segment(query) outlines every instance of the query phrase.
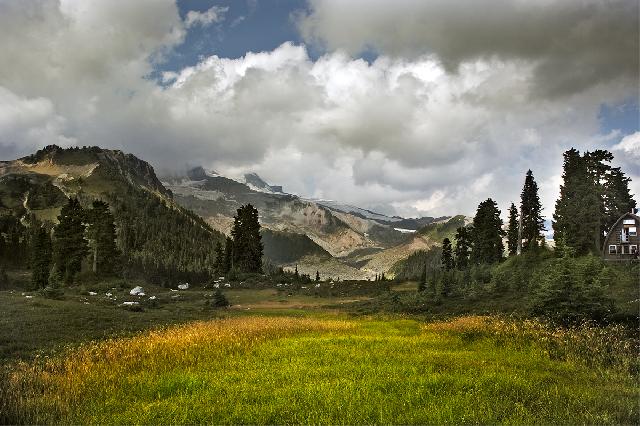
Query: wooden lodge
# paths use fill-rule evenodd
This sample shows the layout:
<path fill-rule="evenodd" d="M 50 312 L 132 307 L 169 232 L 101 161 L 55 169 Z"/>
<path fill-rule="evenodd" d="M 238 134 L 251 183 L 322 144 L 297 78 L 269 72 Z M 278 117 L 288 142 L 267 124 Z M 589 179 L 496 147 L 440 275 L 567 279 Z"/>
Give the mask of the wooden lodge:
<path fill-rule="evenodd" d="M 603 248 L 603 256 L 605 260 L 636 260 L 639 258 L 638 249 L 640 245 L 640 238 L 638 231 L 640 228 L 640 216 L 634 213 L 629 212 L 622 215 L 610 229 L 605 238 Z"/>

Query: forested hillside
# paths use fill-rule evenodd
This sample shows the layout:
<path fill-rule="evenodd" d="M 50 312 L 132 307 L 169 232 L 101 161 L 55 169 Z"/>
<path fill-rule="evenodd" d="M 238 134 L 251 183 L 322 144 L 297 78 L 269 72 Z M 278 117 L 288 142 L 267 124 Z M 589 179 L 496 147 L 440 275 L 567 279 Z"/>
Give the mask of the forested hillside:
<path fill-rule="evenodd" d="M 150 165 L 130 154 L 93 147 L 63 149 L 56 146 L 48 146 L 32 155 L 15 161 L 3 162 L 0 166 L 0 199 L 2 214 L 0 221 L 0 260 L 5 268 L 26 266 L 35 228 L 43 226 L 50 230 L 58 221 L 60 210 L 70 198 L 77 198 L 82 208 L 88 209 L 95 200 L 105 201 L 113 215 L 117 239 L 117 246 L 121 254 L 121 272 L 125 275 L 141 275 L 159 284 L 185 280 L 205 281 L 212 275 L 216 243 L 224 240 L 224 235 L 214 230 L 198 216 L 174 203 L 171 194 L 159 181 Z"/>

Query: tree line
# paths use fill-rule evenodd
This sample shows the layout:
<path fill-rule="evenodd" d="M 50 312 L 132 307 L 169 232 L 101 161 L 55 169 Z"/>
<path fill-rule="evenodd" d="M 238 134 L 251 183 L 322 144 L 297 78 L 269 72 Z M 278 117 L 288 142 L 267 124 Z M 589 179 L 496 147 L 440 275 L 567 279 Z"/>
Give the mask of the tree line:
<path fill-rule="evenodd" d="M 419 290 L 435 299 L 457 295 L 473 298 L 482 288 L 497 293 L 508 288 L 524 293 L 523 297 L 530 298 L 531 312 L 551 316 L 565 322 L 571 322 L 583 318 L 602 319 L 613 313 L 613 301 L 606 293 L 606 288 L 616 275 L 612 268 L 600 259 L 602 237 L 621 215 L 637 206 L 629 190 L 630 179 L 618 168 L 611 165 L 614 156 L 609 151 L 599 150 L 582 154 L 573 148 L 564 153 L 563 181 L 553 215 L 555 252 L 545 249 L 544 222 L 537 184 L 531 170 L 526 173 L 518 207 L 512 202 L 510 206 L 508 222 L 505 230 L 498 205 L 490 198 L 480 203 L 471 224 L 457 229 L 453 242 L 445 238 L 440 249 L 415 255 L 409 259 L 412 264 L 422 260 L 423 269 L 419 279 Z"/>

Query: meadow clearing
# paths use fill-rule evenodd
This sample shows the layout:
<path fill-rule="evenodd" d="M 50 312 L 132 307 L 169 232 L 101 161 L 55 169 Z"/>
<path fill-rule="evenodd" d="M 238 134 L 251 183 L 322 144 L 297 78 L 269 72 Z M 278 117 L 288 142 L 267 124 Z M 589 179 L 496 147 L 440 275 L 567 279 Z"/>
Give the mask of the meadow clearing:
<path fill-rule="evenodd" d="M 426 321 L 412 317 L 348 316 L 335 309 L 326 309 L 314 298 L 292 300 L 274 292 L 268 304 L 248 290 L 230 294 L 243 302 L 239 308 L 216 311 L 210 318 L 142 331 L 135 334 L 71 346 L 61 351 L 13 362 L 2 381 L 2 423 L 75 424 L 151 424 L 161 423 L 266 424 L 305 423 L 341 424 L 388 423 L 397 424 L 460 423 L 637 424 L 639 399 L 637 349 L 634 339 L 626 339 L 620 327 L 599 328 L 586 326 L 570 330 L 556 330 L 538 322 L 486 316 L 467 316 L 437 321 Z M 330 299 L 331 307 L 341 303 Z"/>

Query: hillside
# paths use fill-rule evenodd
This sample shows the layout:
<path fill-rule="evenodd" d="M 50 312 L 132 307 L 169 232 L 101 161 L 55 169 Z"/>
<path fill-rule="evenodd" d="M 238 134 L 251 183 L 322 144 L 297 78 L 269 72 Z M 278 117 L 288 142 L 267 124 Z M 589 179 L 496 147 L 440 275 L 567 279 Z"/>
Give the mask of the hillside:
<path fill-rule="evenodd" d="M 156 176 L 152 166 L 130 154 L 93 147 L 63 149 L 57 146 L 48 146 L 32 155 L 12 161 L 5 161 L 0 164 L 0 211 L 5 215 L 15 216 L 23 221 L 32 216 L 39 220 L 55 222 L 60 210 L 69 197 L 77 197 L 84 207 L 88 207 L 95 198 L 109 202 L 116 223 L 118 247 L 124 255 L 124 274 L 141 274 L 154 281 L 163 284 L 185 279 L 207 280 L 211 272 L 215 244 L 223 239 L 223 235 L 214 230 L 199 217 L 175 203 L 169 190 L 163 186 Z"/>
<path fill-rule="evenodd" d="M 288 267 L 298 263 L 300 268 L 313 273 L 318 269 L 323 276 L 348 276 L 352 278 L 370 278 L 387 271 L 396 263 L 418 250 L 426 249 L 441 242 L 441 233 L 458 227 L 461 216 L 449 224 L 448 217 L 407 219 L 395 216 L 388 216 L 350 205 L 328 200 L 305 199 L 293 194 L 284 193 L 281 186 L 272 186 L 255 173 L 248 173 L 239 179 L 233 179 L 197 166 L 182 176 L 172 176 L 163 179 L 164 184 L 173 194 L 176 202 L 198 214 L 214 229 L 229 235 L 236 209 L 243 204 L 250 203 L 259 210 L 261 226 L 269 233 L 264 233 L 266 258 Z M 431 225 L 436 226 L 436 231 L 426 230 Z M 302 251 L 298 250 L 301 245 L 306 248 Z M 327 255 L 333 260 L 328 262 Z"/>

